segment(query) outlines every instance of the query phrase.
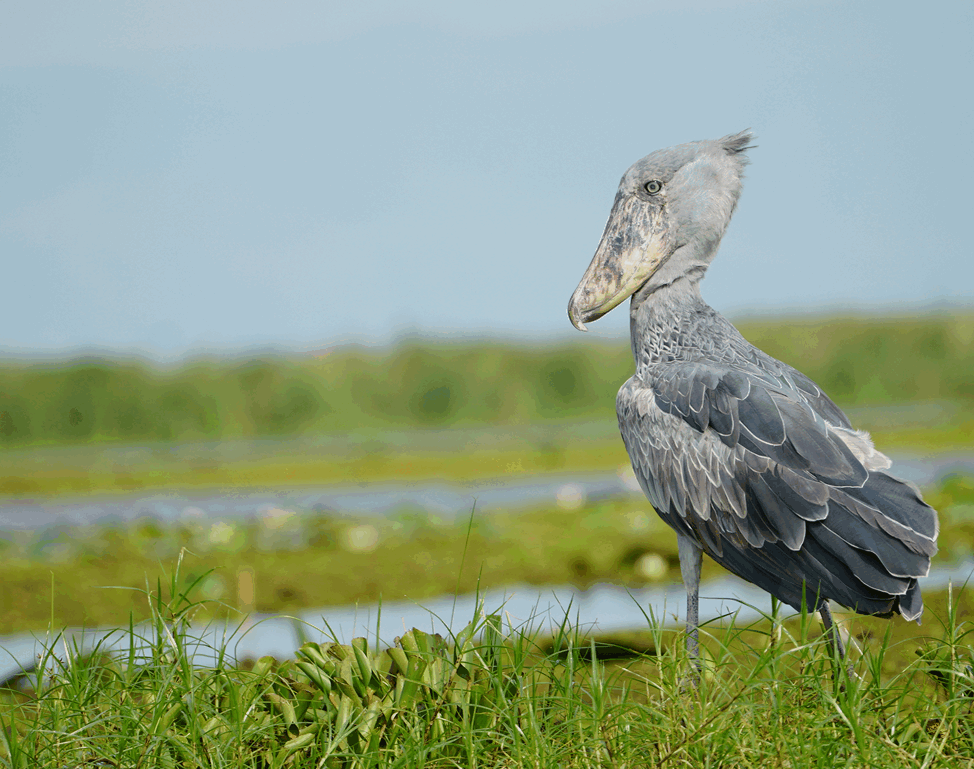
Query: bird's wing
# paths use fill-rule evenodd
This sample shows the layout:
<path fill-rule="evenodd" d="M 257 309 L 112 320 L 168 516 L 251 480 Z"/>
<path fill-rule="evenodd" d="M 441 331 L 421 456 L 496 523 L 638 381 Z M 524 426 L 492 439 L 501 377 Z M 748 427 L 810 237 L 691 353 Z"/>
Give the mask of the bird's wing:
<path fill-rule="evenodd" d="M 669 364 L 655 369 L 650 384 L 660 411 L 679 417 L 701 432 L 711 429 L 730 448 L 737 446 L 791 469 L 804 471 L 833 486 L 862 487 L 868 474 L 842 435 L 852 427 L 843 413 L 809 379 L 790 371 L 773 372 L 755 367 L 739 367 L 707 361 Z"/>
<path fill-rule="evenodd" d="M 777 580 L 824 586 L 829 595 L 845 605 L 878 606 L 908 592 L 919 600 L 914 578 L 926 574 L 935 548 L 936 517 L 912 487 L 873 469 L 862 451 L 863 436 L 853 432 L 841 411 L 806 378 L 796 381 L 793 371 L 701 361 L 669 363 L 642 373 L 623 386 L 617 403 L 623 435 L 636 471 L 651 501 L 672 526 L 695 538 L 717 561 L 782 597 L 767 586 Z M 860 584 L 860 593 L 841 593 L 845 583 Z M 764 569 L 766 579 L 756 579 L 751 569 Z"/>

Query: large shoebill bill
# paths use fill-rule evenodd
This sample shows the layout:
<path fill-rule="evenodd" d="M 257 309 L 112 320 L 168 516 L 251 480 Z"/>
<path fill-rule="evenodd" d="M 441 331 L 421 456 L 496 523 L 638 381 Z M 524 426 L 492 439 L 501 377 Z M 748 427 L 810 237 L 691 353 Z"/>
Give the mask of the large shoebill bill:
<path fill-rule="evenodd" d="M 567 308 L 572 323 L 580 330 L 630 297 L 631 341 L 636 373 L 618 391 L 617 413 L 622 436 L 641 488 L 660 516 L 677 532 L 681 570 L 687 592 L 687 647 L 692 658 L 698 659 L 698 595 L 702 553 L 799 611 L 803 605 L 820 613 L 831 644 L 844 654 L 828 608 L 830 600 L 863 614 L 889 616 L 896 613 L 919 622 L 923 607 L 917 579 L 928 574 L 939 530 L 936 512 L 923 502 L 917 489 L 887 473 L 891 460 L 875 449 L 868 434 L 854 430 L 845 414 L 808 377 L 750 345 L 732 325 L 702 300 L 698 285 L 715 254 L 737 204 L 751 135 L 747 131 L 717 140 L 694 142 L 656 151 L 631 166 L 623 176 L 599 246 Z"/>

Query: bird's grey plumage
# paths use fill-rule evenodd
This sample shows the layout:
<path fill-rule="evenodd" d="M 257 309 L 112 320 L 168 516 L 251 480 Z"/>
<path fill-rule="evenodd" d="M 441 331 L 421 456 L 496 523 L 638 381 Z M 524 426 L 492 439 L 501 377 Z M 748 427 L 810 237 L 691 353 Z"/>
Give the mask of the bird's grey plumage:
<path fill-rule="evenodd" d="M 695 605 L 699 566 L 690 555 L 695 548 L 798 610 L 803 605 L 828 612 L 829 599 L 862 613 L 886 616 L 896 613 L 918 622 L 923 608 L 917 579 L 928 573 L 938 534 L 937 514 L 922 501 L 916 488 L 885 472 L 891 464 L 808 377 L 750 345 L 732 325 L 702 300 L 698 284 L 715 253 L 737 203 L 750 133 L 744 132 L 715 141 L 690 143 L 654 153 L 633 165 L 624 175 L 599 249 L 568 307 L 571 320 L 581 329 L 631 295 L 631 332 L 636 374 L 618 392 L 617 411 L 621 432 L 641 487 L 661 517 L 678 532 L 684 576 Z"/>

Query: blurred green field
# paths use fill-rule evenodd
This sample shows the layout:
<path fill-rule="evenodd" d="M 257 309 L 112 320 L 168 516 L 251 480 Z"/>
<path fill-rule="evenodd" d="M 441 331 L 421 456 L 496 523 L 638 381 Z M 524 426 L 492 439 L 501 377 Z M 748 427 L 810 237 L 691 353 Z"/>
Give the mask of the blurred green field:
<path fill-rule="evenodd" d="M 387 479 L 468 479 L 556 471 L 608 470 L 629 464 L 615 426 L 614 401 L 619 385 L 633 373 L 628 343 L 582 338 L 571 343 L 538 345 L 492 342 L 442 343 L 407 341 L 387 350 L 347 347 L 305 355 L 196 359 L 168 367 L 141 361 L 86 358 L 52 361 L 10 361 L 0 364 L 0 495 L 110 492 L 189 487 L 300 485 Z M 948 317 L 757 320 L 739 324 L 752 342 L 814 378 L 884 450 L 939 451 L 969 449 L 974 438 L 974 313 Z"/>
<path fill-rule="evenodd" d="M 628 342 L 581 338 L 570 343 L 535 345 L 494 342 L 453 342 L 405 341 L 387 350 L 346 347 L 312 354 L 187 360 L 169 368 L 136 360 L 118 361 L 88 357 L 51 361 L 10 361 L 0 364 L 0 447 L 82 443 L 222 440 L 236 438 L 296 436 L 370 430 L 518 425 L 611 418 L 617 389 L 633 372 Z M 871 406 L 923 402 L 945 404 L 952 422 L 974 414 L 974 313 L 947 317 L 754 320 L 739 323 L 744 335 L 768 353 L 802 370 L 843 406 Z"/>

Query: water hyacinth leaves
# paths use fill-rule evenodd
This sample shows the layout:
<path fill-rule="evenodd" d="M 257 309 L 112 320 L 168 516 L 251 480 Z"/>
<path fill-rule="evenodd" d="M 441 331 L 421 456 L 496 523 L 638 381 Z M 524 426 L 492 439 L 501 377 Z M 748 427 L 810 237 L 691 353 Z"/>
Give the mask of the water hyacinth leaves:
<path fill-rule="evenodd" d="M 348 643 L 306 643 L 296 652 L 296 659 L 280 662 L 269 656 L 258 659 L 250 670 L 194 668 L 185 657 L 159 656 L 160 664 L 138 665 L 116 657 L 92 658 L 90 664 L 98 670 L 104 696 L 113 701 L 132 699 L 125 683 L 139 682 L 138 713 L 129 729 L 145 729 L 147 739 L 137 741 L 147 765 L 173 768 L 202 766 L 198 757 L 208 755 L 216 765 L 236 765 L 259 756 L 259 765 L 271 768 L 298 766 L 342 766 L 359 759 L 399 755 L 406 744 L 436 745 L 439 756 L 454 756 L 462 741 L 475 732 L 494 728 L 520 689 L 516 672 L 504 672 L 501 661 L 505 644 L 498 615 L 492 615 L 472 623 L 451 640 L 414 629 L 402 635 L 391 649 L 372 649 L 364 637 Z M 44 698 L 61 701 L 69 688 L 55 676 Z M 7 763 L 0 731 L 0 765 L 22 768 L 36 764 Z"/>
<path fill-rule="evenodd" d="M 518 690 L 518 682 L 510 675 L 499 677 L 502 639 L 500 615 L 491 615 L 462 629 L 453 642 L 413 629 L 399 637 L 391 649 L 371 651 L 366 638 L 356 638 L 349 644 L 306 642 L 297 652 L 297 659 L 278 663 L 270 657 L 260 658 L 252 670 L 254 685 L 262 686 L 261 707 L 250 716 L 282 735 L 276 749 L 269 748 L 270 765 L 277 765 L 297 753 L 312 751 L 317 756 L 348 752 L 371 752 L 392 746 L 400 736 L 422 729 L 430 739 L 443 740 L 468 728 L 485 729 L 495 723 L 498 710 Z M 207 725 L 206 733 L 215 740 L 231 736 L 216 723 Z"/>

